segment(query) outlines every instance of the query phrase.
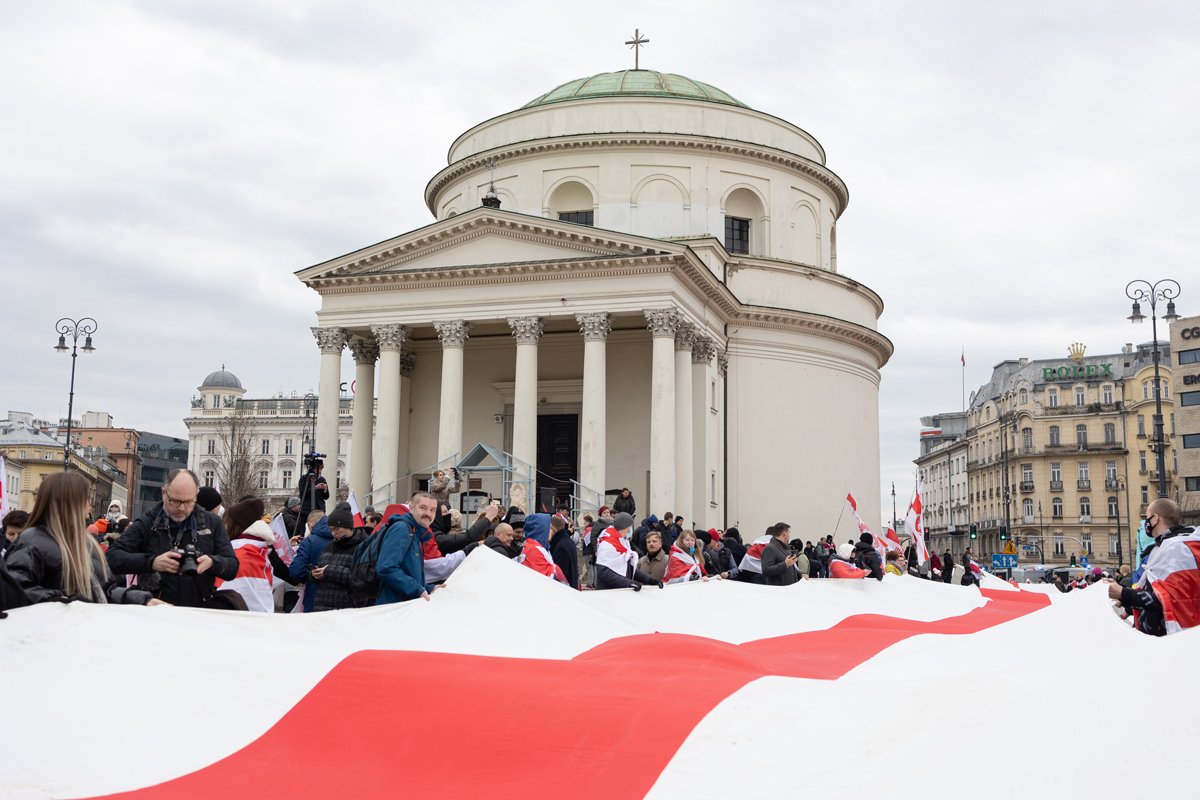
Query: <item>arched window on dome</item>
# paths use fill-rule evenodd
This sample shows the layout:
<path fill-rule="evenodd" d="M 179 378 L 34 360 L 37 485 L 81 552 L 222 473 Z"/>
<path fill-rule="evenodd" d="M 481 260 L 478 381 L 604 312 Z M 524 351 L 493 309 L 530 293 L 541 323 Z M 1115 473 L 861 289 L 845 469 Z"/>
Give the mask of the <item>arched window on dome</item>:
<path fill-rule="evenodd" d="M 549 209 L 552 216 L 562 221 L 591 226 L 595 224 L 595 200 L 589 188 L 581 182 L 572 180 L 562 183 L 554 189 L 549 199 Z"/>
<path fill-rule="evenodd" d="M 765 211 L 759 197 L 749 189 L 739 188 L 731 192 L 725 200 L 724 207 L 725 247 L 730 253 L 759 254 L 764 253 L 763 232 Z"/>

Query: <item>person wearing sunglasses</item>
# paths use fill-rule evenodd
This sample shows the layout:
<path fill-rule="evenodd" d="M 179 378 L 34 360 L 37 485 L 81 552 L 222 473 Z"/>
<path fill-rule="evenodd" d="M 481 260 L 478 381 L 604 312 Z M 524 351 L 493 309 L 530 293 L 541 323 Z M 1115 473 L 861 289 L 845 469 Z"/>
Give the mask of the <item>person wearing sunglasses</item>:
<path fill-rule="evenodd" d="M 1200 536 L 1190 527 L 1183 526 L 1180 507 L 1171 499 L 1159 498 L 1149 504 L 1145 517 L 1145 530 L 1155 541 L 1144 556 L 1144 570 L 1140 579 L 1131 587 L 1123 587 L 1111 578 L 1103 579 L 1108 586 L 1109 597 L 1134 612 L 1135 627 L 1144 633 L 1159 636 L 1177 633 L 1187 628 L 1200 626 L 1200 556 Z"/>

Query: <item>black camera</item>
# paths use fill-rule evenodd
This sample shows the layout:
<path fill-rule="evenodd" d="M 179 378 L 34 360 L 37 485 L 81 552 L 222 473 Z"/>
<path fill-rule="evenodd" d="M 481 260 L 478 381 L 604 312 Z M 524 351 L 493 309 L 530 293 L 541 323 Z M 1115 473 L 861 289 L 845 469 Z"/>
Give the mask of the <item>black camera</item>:
<path fill-rule="evenodd" d="M 197 556 L 199 555 L 195 545 L 189 544 L 174 549 L 181 557 L 179 563 L 179 574 L 184 576 L 193 577 L 197 575 L 198 569 Z"/>
<path fill-rule="evenodd" d="M 303 460 L 306 469 L 313 470 L 325 458 L 325 454 L 313 451 L 304 455 Z"/>

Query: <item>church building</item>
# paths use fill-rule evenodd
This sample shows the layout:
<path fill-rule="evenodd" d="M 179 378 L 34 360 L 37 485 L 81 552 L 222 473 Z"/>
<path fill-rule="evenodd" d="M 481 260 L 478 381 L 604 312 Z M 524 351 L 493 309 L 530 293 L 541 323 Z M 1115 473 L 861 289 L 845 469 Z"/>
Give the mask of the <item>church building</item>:
<path fill-rule="evenodd" d="M 430 179 L 424 195 L 433 223 L 301 270 L 297 277 L 322 298 L 313 333 L 321 354 L 316 450 L 336 453 L 340 385 L 352 376 L 355 388 L 348 477 L 351 491 L 377 505 L 407 496 L 438 467 L 500 464 L 500 471 L 469 471 L 480 491 L 529 507 L 557 498 L 587 511 L 628 486 L 637 500 L 637 517 L 673 511 L 698 528 L 739 526 L 747 539 L 782 519 L 807 539 L 833 530 L 848 489 L 855 491 L 865 519 L 879 519 L 878 381 L 893 344 L 876 329 L 884 305 L 878 294 L 838 270 L 837 225 L 849 195 L 815 137 L 789 122 L 748 106 L 718 88 L 678 75 L 636 68 L 573 80 L 464 132 L 450 147 L 447 166 Z M 339 374 L 343 348 L 354 354 L 354 376 Z"/>

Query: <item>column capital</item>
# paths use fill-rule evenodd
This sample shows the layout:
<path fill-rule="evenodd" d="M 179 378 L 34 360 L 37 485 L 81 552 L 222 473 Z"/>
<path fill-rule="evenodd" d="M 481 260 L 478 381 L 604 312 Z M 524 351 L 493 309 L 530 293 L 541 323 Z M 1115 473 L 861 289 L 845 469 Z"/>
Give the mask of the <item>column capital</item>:
<path fill-rule="evenodd" d="M 711 364 L 715 351 L 715 347 L 711 338 L 705 335 L 697 335 L 693 344 L 692 351 L 692 360 L 693 364 Z"/>
<path fill-rule="evenodd" d="M 400 358 L 400 370 L 402 377 L 407 378 L 411 377 L 412 372 L 415 367 L 417 356 L 415 353 L 402 352 Z"/>
<path fill-rule="evenodd" d="M 647 326 L 653 338 L 674 338 L 680 319 L 677 311 L 673 308 L 665 309 L 648 309 L 643 312 L 647 322 Z"/>
<path fill-rule="evenodd" d="M 356 337 L 352 337 L 349 343 L 349 347 L 353 355 L 356 365 L 372 365 L 378 360 L 380 349 L 379 344 L 374 338 Z"/>
<path fill-rule="evenodd" d="M 410 331 L 407 326 L 400 324 L 384 324 L 380 325 L 372 325 L 371 329 L 377 340 L 379 349 L 384 350 L 401 350 L 405 341 L 409 338 Z"/>
<path fill-rule="evenodd" d="M 716 356 L 718 369 L 719 373 L 722 377 L 726 377 L 728 364 L 728 350 L 722 350 L 717 352 Z"/>
<path fill-rule="evenodd" d="M 465 343 L 469 337 L 470 325 L 467 321 L 461 320 L 451 321 L 434 321 L 433 325 L 444 348 L 457 348 L 461 349 L 465 347 Z"/>
<path fill-rule="evenodd" d="M 698 330 L 696 326 L 691 323 L 681 320 L 678 325 L 675 334 L 675 350 L 689 352 L 693 350 L 693 347 L 698 335 Z"/>
<path fill-rule="evenodd" d="M 544 332 L 543 318 L 536 316 L 521 317 L 507 318 L 507 322 L 510 327 L 513 337 L 519 345 L 537 344 Z"/>
<path fill-rule="evenodd" d="M 576 320 L 585 341 L 604 341 L 611 332 L 613 316 L 608 312 L 576 313 Z"/>
<path fill-rule="evenodd" d="M 340 354 L 346 344 L 349 337 L 346 329 L 338 327 L 312 327 L 311 331 L 317 341 L 321 353 L 333 353 Z"/>

